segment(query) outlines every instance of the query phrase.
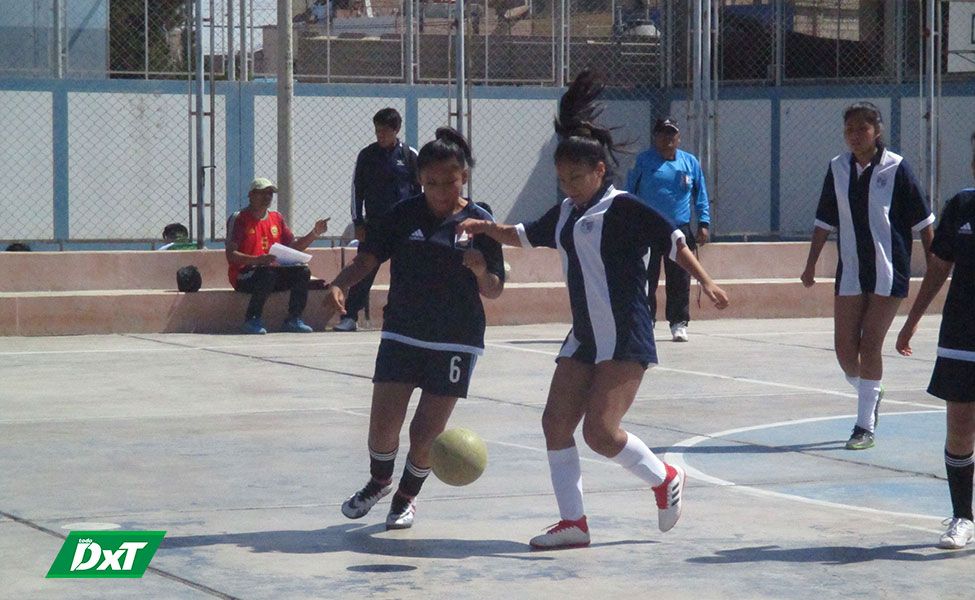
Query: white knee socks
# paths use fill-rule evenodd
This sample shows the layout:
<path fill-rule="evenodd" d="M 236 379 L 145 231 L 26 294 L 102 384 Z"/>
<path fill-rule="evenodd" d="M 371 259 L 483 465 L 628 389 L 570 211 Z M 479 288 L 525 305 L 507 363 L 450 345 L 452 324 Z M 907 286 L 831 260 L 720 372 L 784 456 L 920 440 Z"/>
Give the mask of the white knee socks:
<path fill-rule="evenodd" d="M 867 430 L 873 432 L 875 427 L 874 414 L 879 397 L 881 386 L 879 380 L 870 380 L 861 378 L 858 387 L 858 399 L 857 426 Z"/>
<path fill-rule="evenodd" d="M 574 521 L 582 518 L 585 514 L 584 510 L 581 473 L 581 465 L 577 446 L 572 447 L 560 450 L 548 451 L 548 458 L 552 483 L 560 513 L 560 519 Z"/>
<path fill-rule="evenodd" d="M 642 440 L 627 432 L 627 442 L 622 451 L 612 459 L 645 482 L 653 486 L 659 486 L 666 478 L 666 465 L 658 459 Z"/>

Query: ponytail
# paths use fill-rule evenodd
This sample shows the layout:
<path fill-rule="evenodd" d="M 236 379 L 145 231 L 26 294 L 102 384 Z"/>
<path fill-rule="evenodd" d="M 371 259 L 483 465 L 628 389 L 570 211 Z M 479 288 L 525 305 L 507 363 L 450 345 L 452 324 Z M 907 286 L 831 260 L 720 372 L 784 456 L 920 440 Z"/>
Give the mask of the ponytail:
<path fill-rule="evenodd" d="M 464 136 L 454 129 L 449 127 L 440 127 L 436 131 L 434 140 L 427 143 L 420 149 L 417 161 L 417 167 L 420 172 L 434 163 L 452 160 L 456 161 L 462 168 L 472 168 L 475 163 L 470 146 Z"/>

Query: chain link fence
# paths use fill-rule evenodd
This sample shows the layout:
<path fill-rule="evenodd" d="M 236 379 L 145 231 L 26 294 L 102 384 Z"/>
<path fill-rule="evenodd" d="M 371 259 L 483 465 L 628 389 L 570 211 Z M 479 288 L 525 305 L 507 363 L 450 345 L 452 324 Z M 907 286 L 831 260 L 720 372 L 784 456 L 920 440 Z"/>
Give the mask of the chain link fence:
<path fill-rule="evenodd" d="M 470 178 L 473 198 L 490 203 L 500 218 L 513 221 L 533 217 L 559 197 L 551 162 L 555 143 L 551 123 L 563 86 L 584 68 L 596 68 L 607 82 L 603 120 L 629 148 L 616 172 L 621 184 L 637 153 L 649 147 L 653 118 L 671 114 L 682 122 L 683 147 L 706 162 L 714 232 L 723 237 L 807 237 L 828 160 L 843 150 L 842 109 L 856 100 L 871 100 L 883 110 L 891 149 L 905 155 L 921 179 L 933 178 L 945 198 L 970 180 L 968 137 L 975 127 L 970 70 L 947 66 L 975 53 L 952 45 L 943 34 L 936 120 L 919 91 L 927 64 L 927 2 L 862 0 L 478 0 L 467 3 L 463 25 L 467 100 L 461 112 L 479 164 Z M 246 203 L 246 184 L 252 176 L 276 177 L 276 0 L 28 0 L 0 0 L 0 121 L 10 141 L 0 152 L 0 169 L 20 174 L 30 211 L 17 199 L 0 199 L 7 218 L 0 226 L 0 240 L 157 240 L 165 223 L 195 221 L 194 121 L 190 86 L 197 48 L 202 47 L 208 81 L 206 106 L 207 236 L 219 241 L 225 234 L 226 216 Z M 373 140 L 371 117 L 379 109 L 390 105 L 404 114 L 403 138 L 419 148 L 440 125 L 457 123 L 457 4 L 430 0 L 292 0 L 297 90 L 294 106 L 294 191 L 292 225 L 301 232 L 322 216 L 332 216 L 331 233 L 341 235 L 351 221 L 350 188 L 356 154 Z M 957 13 L 964 3 L 940 1 L 938 23 L 945 32 L 972 15 Z M 927 173 L 925 138 L 941 123 L 940 149 L 933 172 Z M 202 10 L 203 31 L 193 34 L 194 5 Z M 702 40 L 710 41 L 711 53 L 699 70 Z"/>

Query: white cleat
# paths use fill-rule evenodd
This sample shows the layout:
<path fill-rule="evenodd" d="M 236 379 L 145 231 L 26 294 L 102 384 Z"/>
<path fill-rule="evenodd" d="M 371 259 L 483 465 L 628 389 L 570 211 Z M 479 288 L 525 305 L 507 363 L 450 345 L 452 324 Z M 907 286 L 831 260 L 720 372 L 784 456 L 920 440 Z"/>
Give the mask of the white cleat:
<path fill-rule="evenodd" d="M 661 532 L 667 532 L 675 526 L 681 517 L 683 503 L 682 494 L 686 479 L 686 475 L 683 469 L 678 466 L 666 465 L 667 471 L 667 477 L 663 483 L 653 488 L 658 508 L 658 526 Z"/>
<path fill-rule="evenodd" d="M 970 520 L 963 518 L 953 518 L 945 522 L 948 526 L 947 530 L 940 538 L 938 547 L 944 549 L 962 549 L 975 538 L 975 524 Z"/>
<path fill-rule="evenodd" d="M 675 342 L 688 342 L 687 324 L 682 322 L 683 323 L 677 323 L 671 326 L 672 340 Z"/>
<path fill-rule="evenodd" d="M 409 500 L 405 506 L 402 507 L 396 506 L 401 503 L 401 498 L 395 498 L 386 519 L 386 530 L 408 529 L 412 527 L 414 520 L 416 510 L 414 500 Z"/>
<path fill-rule="evenodd" d="M 573 521 L 563 520 L 543 534 L 536 536 L 530 540 L 530 545 L 533 549 L 548 550 L 575 548 L 590 546 L 590 537 L 585 515 L 581 519 Z"/>
<path fill-rule="evenodd" d="M 390 493 L 391 489 L 391 485 L 382 485 L 371 479 L 366 486 L 352 495 L 343 503 L 341 508 L 343 515 L 351 519 L 357 519 L 366 515 L 379 500 Z"/>

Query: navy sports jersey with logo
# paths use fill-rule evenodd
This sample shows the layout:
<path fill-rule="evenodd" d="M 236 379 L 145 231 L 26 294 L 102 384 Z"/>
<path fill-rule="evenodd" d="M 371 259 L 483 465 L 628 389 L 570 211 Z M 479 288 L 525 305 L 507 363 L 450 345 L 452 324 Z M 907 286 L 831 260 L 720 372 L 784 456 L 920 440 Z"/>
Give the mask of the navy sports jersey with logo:
<path fill-rule="evenodd" d="M 966 189 L 955 196 L 945 205 L 932 245 L 932 252 L 941 259 L 954 263 L 954 269 L 944 307 L 938 346 L 938 357 L 947 358 L 975 363 L 975 231 L 975 189 Z"/>
<path fill-rule="evenodd" d="M 815 226 L 830 231 L 838 231 L 838 262 L 836 275 L 835 294 L 843 296 L 873 293 L 881 296 L 906 297 L 909 283 L 912 234 L 934 222 L 934 217 L 913 174 L 900 156 L 881 147 L 869 165 L 859 173 L 855 157 L 849 152 L 832 158 L 824 183 L 816 214 Z"/>
<path fill-rule="evenodd" d="M 611 186 L 601 189 L 586 206 L 576 208 L 571 199 L 566 199 L 535 222 L 516 225 L 523 247 L 544 246 L 559 249 L 569 294 L 573 325 L 559 356 L 571 356 L 592 364 L 607 360 L 632 360 L 646 365 L 657 361 L 646 291 L 646 262 L 650 245 L 673 260 L 685 237 L 669 219 L 645 205 L 637 198 Z"/>
<path fill-rule="evenodd" d="M 380 219 L 367 225 L 366 239 L 360 247 L 360 251 L 374 255 L 381 263 L 390 258 L 390 284 L 388 300 L 385 308 L 382 338 L 434 350 L 446 350 L 482 354 L 485 318 L 475 275 L 462 262 L 463 252 L 470 246 L 481 251 L 485 258 L 488 270 L 504 282 L 504 262 L 500 244 L 485 235 L 475 235 L 472 240 L 458 239 L 455 225 L 468 218 L 494 221 L 489 212 L 471 202 L 457 213 L 443 220 L 430 212 L 424 194 L 399 202 Z"/>

